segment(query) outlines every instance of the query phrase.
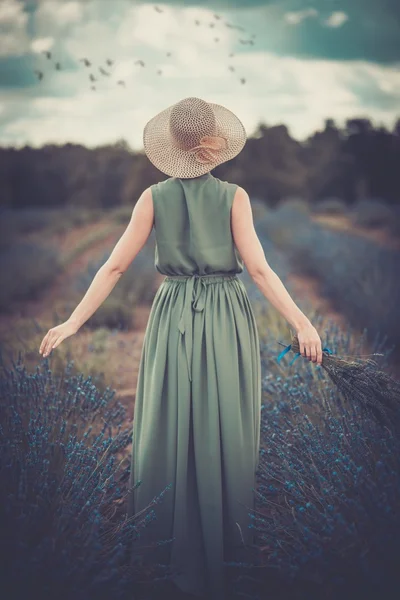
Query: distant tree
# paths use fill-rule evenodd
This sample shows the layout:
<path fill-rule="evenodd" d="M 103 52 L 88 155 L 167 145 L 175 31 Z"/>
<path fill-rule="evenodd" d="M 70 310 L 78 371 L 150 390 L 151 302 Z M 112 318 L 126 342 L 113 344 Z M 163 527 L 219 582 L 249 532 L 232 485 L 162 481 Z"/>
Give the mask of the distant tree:
<path fill-rule="evenodd" d="M 337 130 L 336 124 L 334 119 L 331 118 L 327 118 L 325 121 L 325 130 L 329 129 L 333 129 Z"/>
<path fill-rule="evenodd" d="M 129 145 L 127 141 L 123 138 L 121 138 L 117 140 L 114 145 L 115 147 L 121 150 L 124 150 L 128 152 L 131 152 L 132 150 Z"/>
<path fill-rule="evenodd" d="M 346 120 L 346 132 L 347 136 L 356 135 L 364 135 L 371 132 L 373 130 L 373 126 L 370 120 L 366 118 L 354 118 Z"/>

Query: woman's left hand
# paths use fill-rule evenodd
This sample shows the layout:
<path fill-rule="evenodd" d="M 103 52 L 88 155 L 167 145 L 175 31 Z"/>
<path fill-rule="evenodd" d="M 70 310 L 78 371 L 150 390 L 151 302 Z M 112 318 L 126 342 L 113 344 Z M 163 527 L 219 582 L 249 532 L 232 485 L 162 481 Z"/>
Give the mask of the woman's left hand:
<path fill-rule="evenodd" d="M 63 340 L 73 335 L 78 331 L 79 327 L 71 322 L 67 321 L 59 325 L 50 329 L 45 336 L 42 341 L 39 349 L 39 353 L 40 353 L 45 357 L 49 355 L 52 349 L 56 348 Z"/>

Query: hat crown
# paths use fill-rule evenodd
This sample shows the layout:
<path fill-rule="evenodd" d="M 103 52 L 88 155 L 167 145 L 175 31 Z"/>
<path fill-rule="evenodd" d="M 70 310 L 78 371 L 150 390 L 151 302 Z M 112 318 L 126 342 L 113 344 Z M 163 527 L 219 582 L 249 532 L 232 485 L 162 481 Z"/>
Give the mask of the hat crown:
<path fill-rule="evenodd" d="M 187 150 L 197 145 L 203 136 L 212 136 L 216 134 L 216 120 L 214 112 L 211 106 L 204 100 L 194 97 L 190 97 L 182 100 L 173 106 L 170 113 L 169 122 L 169 131 L 174 144 L 180 149 Z"/>

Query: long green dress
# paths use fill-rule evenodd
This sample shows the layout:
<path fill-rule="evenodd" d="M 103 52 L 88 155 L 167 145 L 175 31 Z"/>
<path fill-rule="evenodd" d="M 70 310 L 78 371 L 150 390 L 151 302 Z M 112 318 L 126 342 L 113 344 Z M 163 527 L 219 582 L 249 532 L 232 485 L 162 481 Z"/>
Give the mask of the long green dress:
<path fill-rule="evenodd" d="M 128 497 L 128 517 L 141 512 L 170 484 L 161 502 L 153 506 L 157 519 L 142 529 L 140 544 L 175 538 L 172 542 L 158 546 L 151 556 L 154 562 L 170 565 L 177 574 L 172 580 L 184 591 L 215 600 L 226 599 L 226 567 L 224 561 L 234 560 L 254 539 L 249 513 L 254 507 L 256 476 L 259 460 L 261 395 L 261 370 L 259 340 L 255 318 L 244 284 L 237 276 L 243 269 L 243 263 L 234 243 L 231 230 L 230 213 L 237 185 L 218 179 L 209 173 L 193 179 L 170 178 L 152 186 L 156 239 L 155 268 L 166 276 L 154 298 L 146 330 L 139 369 L 134 414 L 130 487 L 141 481 Z"/>

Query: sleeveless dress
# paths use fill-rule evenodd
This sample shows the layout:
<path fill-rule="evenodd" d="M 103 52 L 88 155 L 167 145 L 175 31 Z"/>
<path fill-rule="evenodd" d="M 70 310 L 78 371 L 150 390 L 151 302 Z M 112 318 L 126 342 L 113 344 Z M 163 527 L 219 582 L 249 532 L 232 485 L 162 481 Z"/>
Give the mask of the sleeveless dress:
<path fill-rule="evenodd" d="M 227 597 L 225 561 L 236 560 L 245 547 L 255 543 L 249 512 L 254 508 L 256 473 L 259 463 L 261 396 L 261 368 L 259 340 L 255 318 L 245 286 L 237 276 L 243 269 L 243 262 L 234 244 L 230 222 L 230 213 L 237 185 L 220 180 L 209 173 L 193 179 L 170 178 L 152 186 L 156 243 L 155 268 L 166 276 L 154 298 L 145 334 L 139 369 L 134 412 L 130 488 L 141 482 L 128 496 L 128 517 L 141 512 L 170 484 L 161 501 L 153 506 L 157 518 L 141 530 L 140 545 L 174 538 L 172 542 L 158 546 L 153 551 L 151 562 L 170 565 L 176 574 L 172 579 L 181 590 L 213 600 L 223 600 Z"/>

